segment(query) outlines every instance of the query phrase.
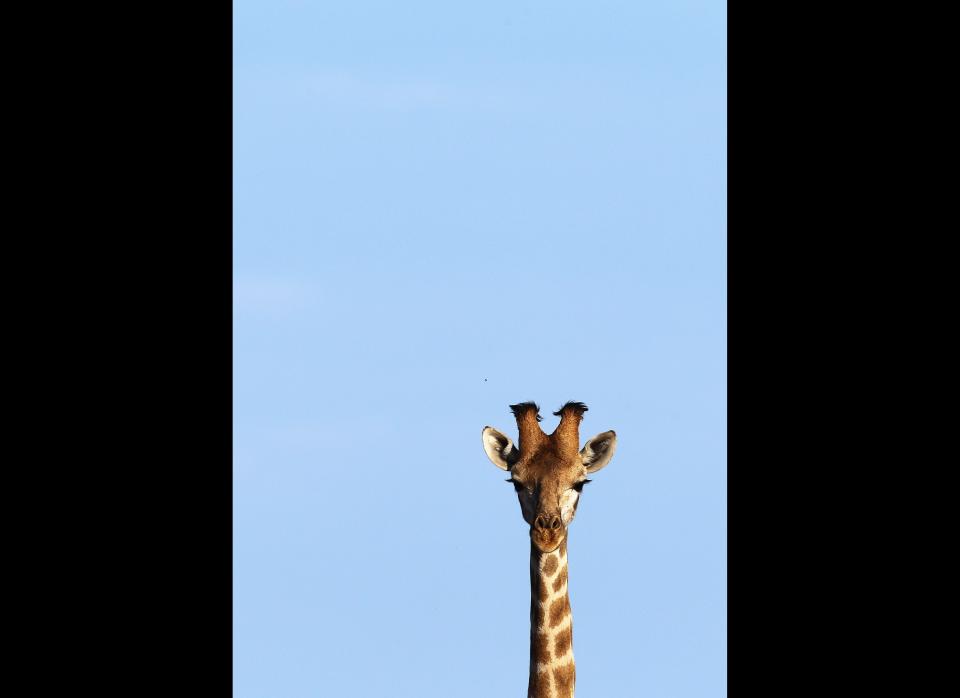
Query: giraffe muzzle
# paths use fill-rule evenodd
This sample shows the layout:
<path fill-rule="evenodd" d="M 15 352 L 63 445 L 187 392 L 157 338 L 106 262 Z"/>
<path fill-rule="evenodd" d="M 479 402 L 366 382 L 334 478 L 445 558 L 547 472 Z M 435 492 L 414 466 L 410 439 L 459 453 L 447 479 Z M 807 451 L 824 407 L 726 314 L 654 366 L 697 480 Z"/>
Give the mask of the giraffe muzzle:
<path fill-rule="evenodd" d="M 530 531 L 531 539 L 536 547 L 542 552 L 546 553 L 555 550 L 561 543 L 565 535 L 565 529 L 559 514 L 539 514 L 535 519 Z"/>

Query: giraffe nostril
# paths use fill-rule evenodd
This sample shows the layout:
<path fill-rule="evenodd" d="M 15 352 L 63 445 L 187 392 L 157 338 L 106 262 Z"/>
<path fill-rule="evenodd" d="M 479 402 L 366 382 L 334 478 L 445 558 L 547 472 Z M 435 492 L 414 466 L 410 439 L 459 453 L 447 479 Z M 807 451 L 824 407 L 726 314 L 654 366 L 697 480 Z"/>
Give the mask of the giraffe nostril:
<path fill-rule="evenodd" d="M 535 527 L 540 530 L 547 530 L 551 529 L 555 530 L 560 528 L 562 524 L 561 517 L 558 515 L 541 515 L 536 516 L 535 523 Z"/>

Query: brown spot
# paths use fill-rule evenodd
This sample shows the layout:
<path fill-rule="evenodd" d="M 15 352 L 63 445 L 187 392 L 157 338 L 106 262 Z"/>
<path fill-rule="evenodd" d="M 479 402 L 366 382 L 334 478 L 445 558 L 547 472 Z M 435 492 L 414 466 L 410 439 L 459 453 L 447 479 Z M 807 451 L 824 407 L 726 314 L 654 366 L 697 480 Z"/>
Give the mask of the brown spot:
<path fill-rule="evenodd" d="M 567 568 L 565 567 L 561 569 L 560 573 L 556 579 L 553 584 L 553 591 L 556 592 L 560 590 L 564 583 L 566 583 L 568 577 Z"/>
<path fill-rule="evenodd" d="M 551 682 L 549 672 L 537 675 L 531 675 L 529 683 L 528 692 L 529 696 L 551 696 L 550 689 Z"/>
<path fill-rule="evenodd" d="M 554 655 L 559 658 L 565 655 L 569 649 L 572 643 L 572 629 L 570 625 L 558 632 L 554 642 Z"/>
<path fill-rule="evenodd" d="M 554 669 L 553 676 L 557 690 L 557 695 L 562 698 L 566 698 L 573 695 L 575 680 L 575 667 L 573 663 Z"/>
<path fill-rule="evenodd" d="M 556 555 L 550 555 L 546 560 L 543 565 L 543 573 L 547 576 L 551 576 L 556 570 L 558 566 L 558 561 Z"/>
<path fill-rule="evenodd" d="M 569 598 L 566 596 L 556 600 L 551 604 L 549 614 L 549 626 L 552 628 L 557 626 L 566 616 L 569 611 Z"/>
<path fill-rule="evenodd" d="M 532 654 L 538 663 L 548 664 L 551 660 L 552 657 L 549 646 L 549 635 L 542 633 L 538 633 L 534 645 Z"/>
<path fill-rule="evenodd" d="M 549 592 L 545 581 L 542 576 L 539 581 L 539 600 L 546 601 L 549 596 Z"/>

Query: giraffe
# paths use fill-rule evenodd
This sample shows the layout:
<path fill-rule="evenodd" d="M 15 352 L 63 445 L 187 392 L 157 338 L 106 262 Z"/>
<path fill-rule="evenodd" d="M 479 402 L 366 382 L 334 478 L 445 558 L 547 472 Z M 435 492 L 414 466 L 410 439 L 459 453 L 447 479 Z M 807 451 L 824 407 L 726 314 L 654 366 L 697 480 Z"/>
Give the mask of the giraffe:
<path fill-rule="evenodd" d="M 532 401 L 509 406 L 517 422 L 519 437 L 516 447 L 508 436 L 489 426 L 484 427 L 482 437 L 484 449 L 489 459 L 498 467 L 508 472 L 519 499 L 523 518 L 530 527 L 531 628 L 528 698 L 574 698 L 575 668 L 572 647 L 572 618 L 567 585 L 567 529 L 574 518 L 582 488 L 590 481 L 586 476 L 598 471 L 609 463 L 616 448 L 616 434 L 613 430 L 599 433 L 579 448 L 579 425 L 588 407 L 581 402 L 567 402 L 554 415 L 561 418 L 554 432 L 547 436 L 540 427 L 539 407 Z"/>

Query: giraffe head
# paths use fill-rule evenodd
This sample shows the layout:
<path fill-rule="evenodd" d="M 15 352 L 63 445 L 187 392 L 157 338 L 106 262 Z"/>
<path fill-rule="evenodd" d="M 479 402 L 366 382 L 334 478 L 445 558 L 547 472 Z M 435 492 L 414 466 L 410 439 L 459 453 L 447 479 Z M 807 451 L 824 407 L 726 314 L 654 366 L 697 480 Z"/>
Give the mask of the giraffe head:
<path fill-rule="evenodd" d="M 533 544 L 542 552 L 551 552 L 559 547 L 566 535 L 566 529 L 573 520 L 583 486 L 589 481 L 587 476 L 600 470 L 610 462 L 616 446 L 616 434 L 612 430 L 601 433 L 588 440 L 581 450 L 579 443 L 579 424 L 588 408 L 581 402 L 568 402 L 554 414 L 560 417 L 560 423 L 552 434 L 546 435 L 540 427 L 539 407 L 534 403 L 528 402 L 510 406 L 517 422 L 519 436 L 517 446 L 501 432 L 487 425 L 482 432 L 483 445 L 487 455 L 496 466 L 510 473 L 509 479 L 518 495 L 524 520 L 528 523 Z"/>

